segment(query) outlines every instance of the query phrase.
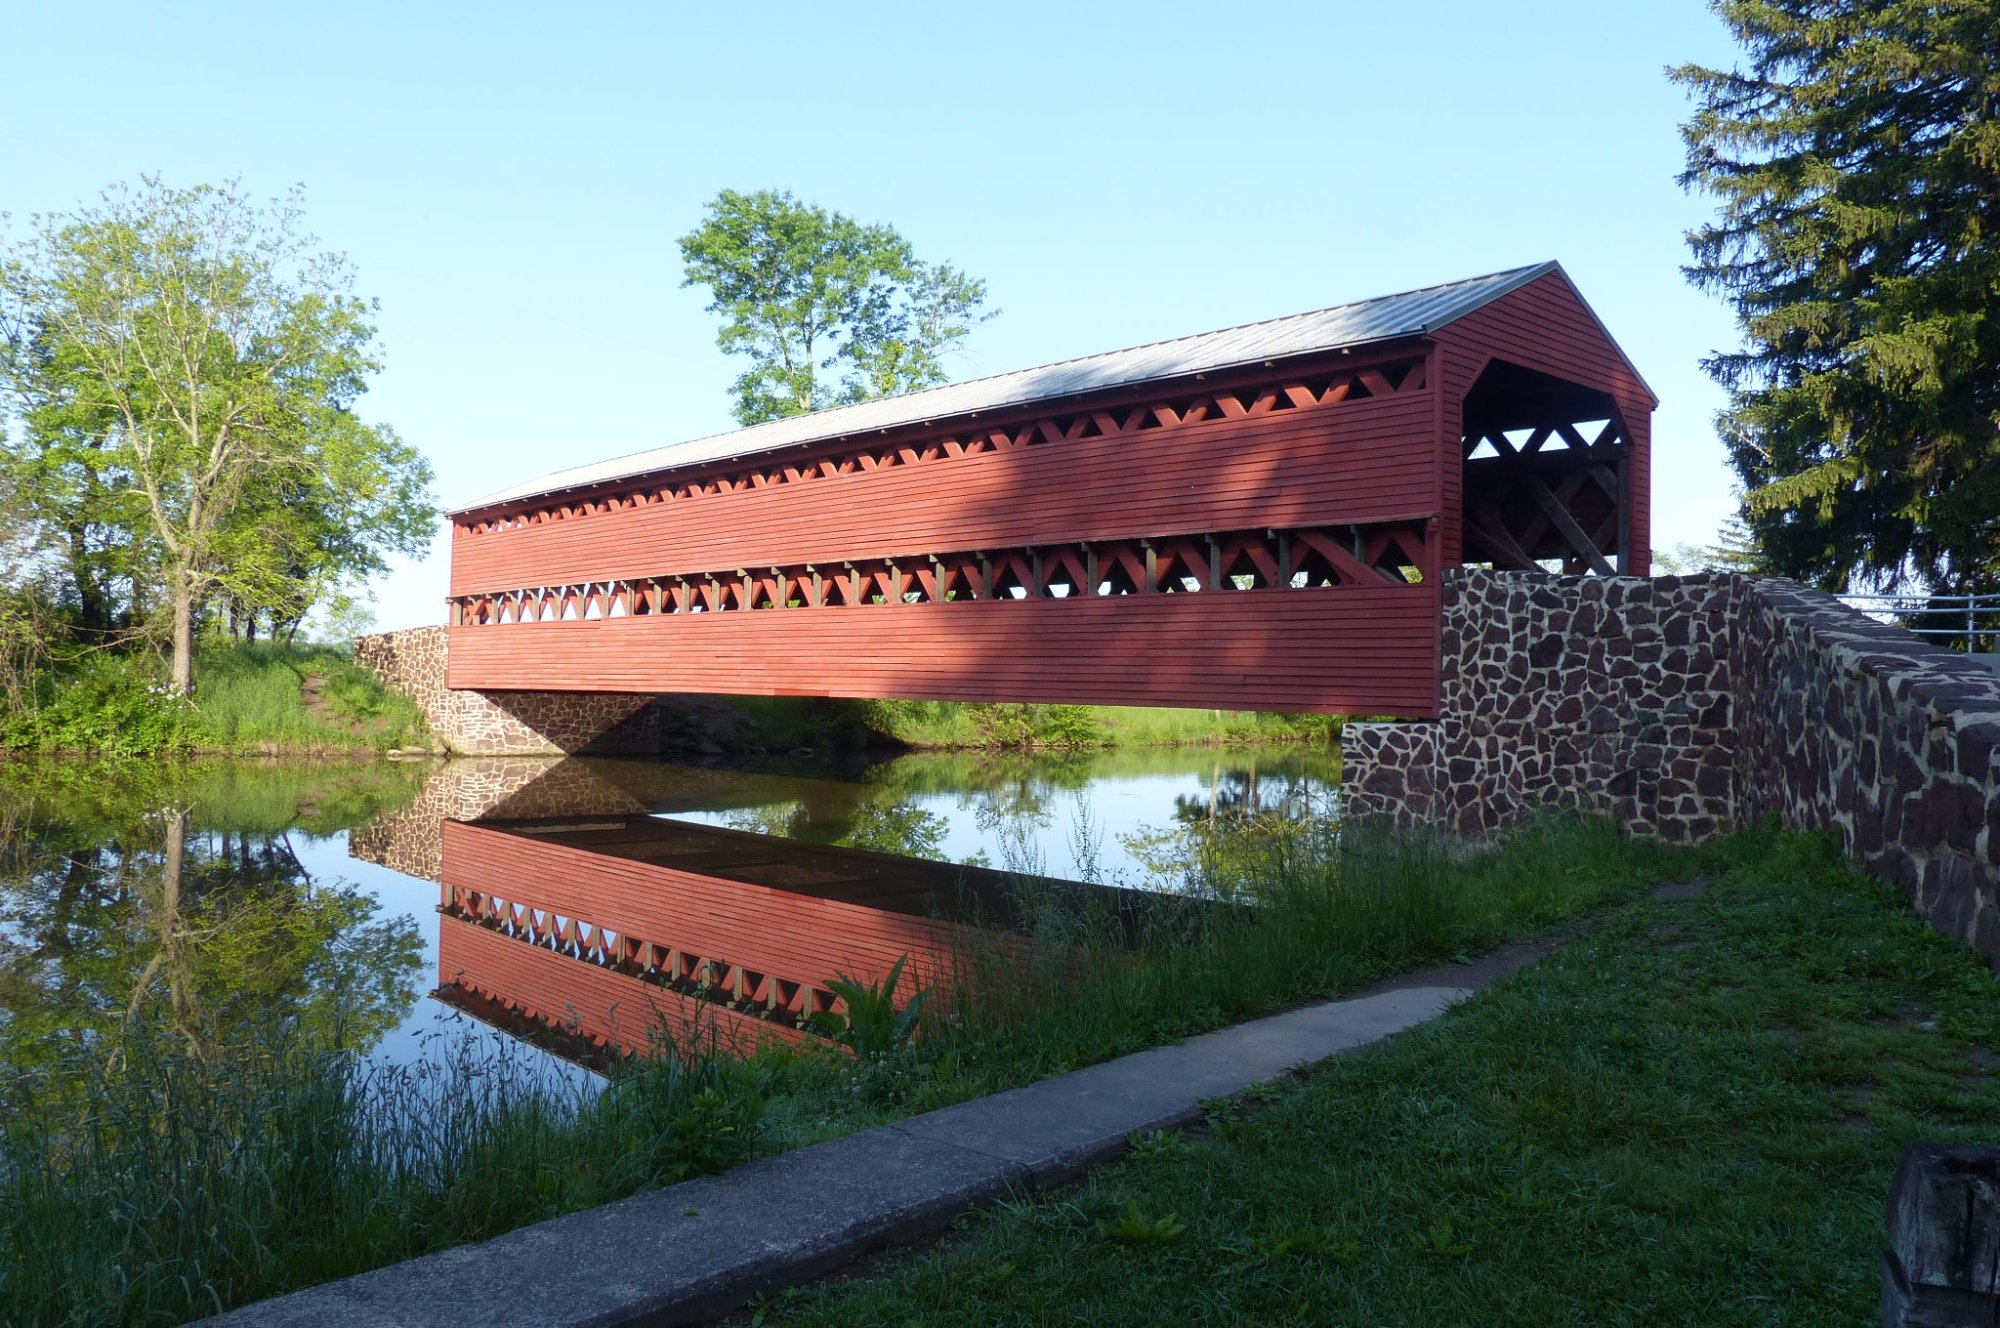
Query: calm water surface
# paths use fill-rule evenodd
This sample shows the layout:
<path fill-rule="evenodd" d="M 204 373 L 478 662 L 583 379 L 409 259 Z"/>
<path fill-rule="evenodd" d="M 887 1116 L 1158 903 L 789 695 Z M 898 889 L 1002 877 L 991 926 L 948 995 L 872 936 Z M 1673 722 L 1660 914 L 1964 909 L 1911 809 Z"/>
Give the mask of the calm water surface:
<path fill-rule="evenodd" d="M 194 1043 L 238 1047 L 279 1026 L 333 1037 L 404 1064 L 438 1054 L 439 1041 L 477 1039 L 498 1048 L 632 1042 L 630 1012 L 664 990 L 626 975 L 634 963 L 685 968 L 680 988 L 747 1010 L 924 944 L 924 928 L 970 908 L 1003 917 L 1028 877 L 1045 890 L 1182 890 L 1234 839 L 1333 808 L 1338 756 L 1321 748 L 1185 749 L 1054 755 L 948 754 L 727 767 L 591 760 L 329 765 L 233 763 L 187 769 L 0 762 L 0 1068 L 30 1068 L 83 1048 L 136 1008 L 163 1008 Z"/>

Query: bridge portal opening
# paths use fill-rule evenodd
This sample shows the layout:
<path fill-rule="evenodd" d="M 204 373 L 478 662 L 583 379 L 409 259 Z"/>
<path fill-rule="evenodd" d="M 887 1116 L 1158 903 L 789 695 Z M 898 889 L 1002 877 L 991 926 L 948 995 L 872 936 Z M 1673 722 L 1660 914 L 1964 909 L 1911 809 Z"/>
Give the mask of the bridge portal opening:
<path fill-rule="evenodd" d="M 1630 437 L 1619 406 L 1609 393 L 1496 359 L 1488 365 L 1466 397 L 1463 409 L 1463 562 L 1507 570 L 1541 570 L 1608 575 L 1627 572 L 1632 566 Z"/>

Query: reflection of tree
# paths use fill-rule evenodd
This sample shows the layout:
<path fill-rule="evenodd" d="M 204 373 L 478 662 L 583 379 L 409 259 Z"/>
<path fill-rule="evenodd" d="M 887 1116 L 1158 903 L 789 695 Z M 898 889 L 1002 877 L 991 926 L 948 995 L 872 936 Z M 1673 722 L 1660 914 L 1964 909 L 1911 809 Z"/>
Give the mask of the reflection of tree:
<path fill-rule="evenodd" d="M 741 809 L 728 813 L 724 823 L 730 828 L 749 832 L 930 859 L 940 856 L 948 828 L 946 820 L 909 802 L 883 798 L 876 789 L 864 787 L 860 797 L 846 809 L 836 825 L 831 827 L 803 803 L 796 801 L 756 808 Z"/>
<path fill-rule="evenodd" d="M 268 1033 L 298 1032 L 320 1043 L 366 1048 L 400 1020 L 412 1002 L 423 950 L 414 919 L 378 919 L 376 901 L 345 885 L 315 884 L 301 865 L 284 832 L 199 829 L 185 807 L 132 816 L 115 834 L 46 814 L 0 826 L 0 1067 L 47 1067 L 73 1054 L 116 1049 L 119 1031 L 132 1019 L 167 1032 L 205 1062 L 216 1063 Z"/>
<path fill-rule="evenodd" d="M 1120 837 L 1120 842 L 1159 884 L 1170 883 L 1232 897 L 1254 888 L 1258 879 L 1270 872 L 1297 835 L 1314 831 L 1329 819 L 1334 803 L 1332 788 L 1313 772 L 1294 767 L 1260 771 L 1258 764 L 1227 768 L 1217 763 L 1199 797 L 1175 796 L 1172 826 L 1146 826 Z"/>
<path fill-rule="evenodd" d="M 1254 821 L 1261 817 L 1276 817 L 1289 821 L 1314 812 L 1317 803 L 1325 801 L 1327 790 L 1323 783 L 1306 772 L 1294 769 L 1261 772 L 1255 763 L 1228 769 L 1218 764 L 1205 783 L 1204 796 L 1197 798 L 1179 795 L 1175 798 L 1174 819 L 1183 824 L 1219 825 L 1223 823 Z"/>

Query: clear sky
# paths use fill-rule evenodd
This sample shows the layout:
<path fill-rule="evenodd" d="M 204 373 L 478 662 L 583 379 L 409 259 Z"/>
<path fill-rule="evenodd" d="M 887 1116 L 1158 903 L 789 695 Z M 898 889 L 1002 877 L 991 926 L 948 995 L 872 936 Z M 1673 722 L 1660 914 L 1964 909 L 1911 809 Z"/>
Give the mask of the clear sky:
<path fill-rule="evenodd" d="M 312 229 L 355 263 L 363 292 L 378 297 L 386 369 L 363 406 L 430 455 L 446 507 L 548 471 L 730 428 L 728 386 L 739 367 L 716 350 L 703 294 L 682 287 L 675 243 L 718 189 L 774 187 L 904 232 L 920 254 L 984 276 L 1002 315 L 976 332 L 955 376 L 976 376 L 1558 258 L 1663 400 L 1655 424 L 1655 543 L 1707 541 L 1732 503 L 1712 417 L 1722 400 L 1697 361 L 1735 338 L 1727 310 L 1683 282 L 1684 232 L 1711 209 L 1676 186 L 1686 102 L 1663 68 L 1735 58 L 1727 34 L 1699 0 L 1550 3 L 1089 3 L 732 5 L 364 2 L 314 6 L 0 1 L 6 132 L 0 139 L 0 211 L 65 210 L 111 183 L 155 172 L 180 185 L 237 176 L 260 195 L 304 183 Z M 446 537 L 377 586 L 383 628 L 442 621 Z"/>

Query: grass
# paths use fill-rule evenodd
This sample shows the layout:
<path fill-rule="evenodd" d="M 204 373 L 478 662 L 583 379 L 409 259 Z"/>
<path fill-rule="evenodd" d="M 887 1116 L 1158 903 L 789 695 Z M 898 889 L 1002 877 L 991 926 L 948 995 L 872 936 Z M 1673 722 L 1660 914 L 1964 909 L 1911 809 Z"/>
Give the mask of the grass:
<path fill-rule="evenodd" d="M 926 701 L 850 701 L 772 697 L 737 697 L 730 704 L 749 717 L 762 745 L 771 749 L 884 746 L 942 750 L 1212 745 L 1331 742 L 1338 737 L 1340 719 L 1333 716 L 1163 708 L 965 703 Z"/>
<path fill-rule="evenodd" d="M 1873 1320 L 1886 1187 L 1905 1144 L 1917 1139 L 1991 1143 L 2000 1120 L 2000 984 L 1965 947 L 1922 926 L 1888 887 L 1853 870 L 1821 839 L 1760 831 L 1723 840 L 1698 855 L 1711 884 L 1694 899 L 1631 898 L 1543 962 L 1433 1024 L 1244 1101 L 1217 1104 L 1204 1131 L 1142 1139 L 1129 1158 L 1067 1191 L 998 1208 L 931 1252 L 883 1261 L 866 1278 L 793 1293 L 758 1307 L 765 1324 L 1270 1323 L 1441 1325 L 1849 1324 Z"/>
<path fill-rule="evenodd" d="M 165 1025 L 127 1029 L 116 1061 L 97 1060 L 63 1091 L 12 1111 L 0 1152 L 0 1324 L 177 1323 L 280 1292 L 377 1266 L 748 1160 L 757 1145 L 763 1086 L 758 1068 L 700 1047 L 676 1048 L 620 1068 L 599 1092 L 579 1076 L 553 1076 L 519 1052 L 469 1038 L 453 1039 L 445 1056 L 419 1069 L 371 1068 L 352 1056 L 273 1038 L 220 1073 Z"/>
<path fill-rule="evenodd" d="M 260 1035 L 175 1039 L 143 1022 L 106 1040 L 82 1063 L 32 1082 L 0 1067 L 0 1102 L 10 1107 L 0 1145 L 0 1303 L 13 1324 L 169 1322 L 467 1240 L 768 1152 L 772 1153 L 1006 1087 L 1321 995 L 1332 994 L 1385 973 L 1476 950 L 1641 893 L 1684 855 L 1620 838 L 1608 824 L 1560 819 L 1521 834 L 1493 851 L 1461 856 L 1423 839 L 1351 835 L 1337 841 L 1327 826 L 1213 856 L 1204 885 L 1221 903 L 1166 897 L 1123 911 L 1024 895 L 1010 959 L 1006 943 L 967 945 L 951 982 L 924 1006 L 923 1032 L 912 1041 L 891 1031 L 851 1057 L 829 1050 L 767 1050 L 745 1063 L 694 1049 L 628 1068 L 601 1098 L 474 1053 L 479 1042 L 449 1042 L 441 1059 L 409 1072 L 364 1070 L 349 1056 Z"/>
<path fill-rule="evenodd" d="M 423 742 L 426 731 L 421 713 L 410 699 L 386 691 L 372 673 L 354 663 L 350 653 L 332 646 L 237 645 L 204 649 L 196 659 L 198 745 L 205 750 L 275 752 L 312 750 L 381 749 Z M 313 680 L 319 703 L 308 704 L 307 680 Z"/>
<path fill-rule="evenodd" d="M 426 724 L 414 702 L 385 690 L 373 674 L 355 664 L 347 651 L 329 646 L 287 646 L 260 643 L 208 645 L 198 652 L 194 671 L 196 695 L 190 704 L 166 693 L 159 661 L 147 655 L 90 655 L 72 661 L 43 679 L 34 704 L 0 716 L 0 748 L 47 752 L 85 752 L 111 756 L 143 756 L 171 753 L 262 755 L 372 751 L 428 743 Z"/>

